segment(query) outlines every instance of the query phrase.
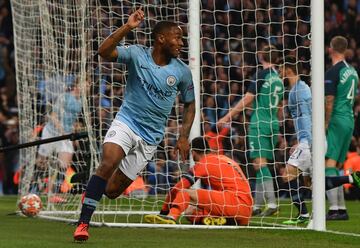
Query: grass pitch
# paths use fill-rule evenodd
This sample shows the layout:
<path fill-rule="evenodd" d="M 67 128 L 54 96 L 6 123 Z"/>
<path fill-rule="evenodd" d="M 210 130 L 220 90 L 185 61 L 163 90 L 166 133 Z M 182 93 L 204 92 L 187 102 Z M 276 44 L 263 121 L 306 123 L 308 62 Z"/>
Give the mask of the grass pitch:
<path fill-rule="evenodd" d="M 72 237 L 74 226 L 61 222 L 50 221 L 37 218 L 29 218 L 23 217 L 13 214 L 16 209 L 16 196 L 8 196 L 4 197 L 0 197 L 0 248 L 15 248 L 24 247 L 28 248 L 35 247 L 81 247 L 124 247 L 129 248 L 136 247 L 143 248 L 180 247 L 178 248 L 191 247 L 199 248 L 224 247 L 228 248 L 237 247 L 264 247 L 268 248 L 273 247 L 289 247 L 293 248 L 298 247 L 360 247 L 360 202 L 356 201 L 347 202 L 350 217 L 350 221 L 345 221 L 327 222 L 327 229 L 332 231 L 341 232 L 341 234 L 337 234 L 333 232 L 319 232 L 308 230 L 242 229 L 232 230 L 210 230 L 206 229 L 200 230 L 159 229 L 149 228 L 123 228 L 91 227 L 90 232 L 91 238 L 84 244 L 74 243 Z"/>

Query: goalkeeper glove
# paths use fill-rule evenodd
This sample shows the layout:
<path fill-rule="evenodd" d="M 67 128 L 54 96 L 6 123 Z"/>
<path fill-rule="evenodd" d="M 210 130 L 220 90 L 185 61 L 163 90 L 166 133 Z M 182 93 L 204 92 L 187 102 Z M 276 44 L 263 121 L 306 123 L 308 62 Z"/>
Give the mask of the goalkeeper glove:
<path fill-rule="evenodd" d="M 163 209 L 160 211 L 160 215 L 168 215 L 169 214 L 169 210 L 163 210 Z"/>

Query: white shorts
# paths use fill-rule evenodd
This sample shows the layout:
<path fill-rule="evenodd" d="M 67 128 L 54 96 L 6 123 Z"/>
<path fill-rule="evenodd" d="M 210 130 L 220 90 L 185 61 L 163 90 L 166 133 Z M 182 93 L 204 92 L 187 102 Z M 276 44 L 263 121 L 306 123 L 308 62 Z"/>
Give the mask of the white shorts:
<path fill-rule="evenodd" d="M 119 165 L 119 168 L 126 176 L 132 180 L 135 180 L 137 177 L 139 172 L 141 172 L 146 165 L 147 165 L 148 161 L 152 159 L 157 148 L 157 145 L 148 145 L 142 138 L 137 135 L 125 124 L 117 120 L 113 120 L 113 121 L 104 139 L 104 143 L 114 143 L 120 146 L 124 151 L 126 155 L 124 159 L 123 158 Z"/>
<path fill-rule="evenodd" d="M 48 157 L 54 153 L 74 153 L 74 148 L 71 140 L 66 139 L 68 140 L 63 140 L 50 143 L 42 144 L 39 146 L 38 153 L 43 156 Z M 45 139 L 55 137 L 49 130 L 49 126 L 47 125 L 46 124 L 42 131 L 41 140 Z"/>
<path fill-rule="evenodd" d="M 312 173 L 312 162 L 311 151 L 310 146 L 306 143 L 299 143 L 295 150 L 291 155 L 287 163 L 296 167 L 303 172 Z"/>

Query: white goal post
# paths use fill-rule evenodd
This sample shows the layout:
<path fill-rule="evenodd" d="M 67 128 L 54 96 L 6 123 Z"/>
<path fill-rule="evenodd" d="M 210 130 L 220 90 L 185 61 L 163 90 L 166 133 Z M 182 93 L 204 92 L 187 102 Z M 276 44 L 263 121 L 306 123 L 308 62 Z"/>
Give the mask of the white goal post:
<path fill-rule="evenodd" d="M 45 206 L 40 217 L 68 221 L 77 221 L 80 209 L 80 198 L 89 176 L 99 164 L 103 138 L 122 102 L 127 75 L 127 67 L 121 64 L 104 62 L 97 54 L 98 45 L 112 32 L 125 23 L 133 10 L 141 5 L 145 13 L 145 19 L 141 26 L 131 32 L 120 45 L 138 44 L 152 46 L 151 29 L 158 20 L 177 21 L 184 31 L 184 46 L 180 57 L 191 68 L 196 94 L 196 116 L 190 137 L 210 134 L 215 124 L 246 92 L 253 74 L 261 69 L 258 53 L 266 45 L 275 45 L 281 57 L 291 54 L 297 57 L 299 63 L 304 64 L 304 70 L 299 72 L 307 83 L 316 82 L 312 84 L 313 104 L 313 153 L 314 175 L 312 200 L 306 199 L 307 204 L 312 206 L 312 229 L 325 230 L 324 150 L 323 91 L 324 65 L 323 22 L 323 2 L 307 0 L 291 1 L 264 1 L 148 0 L 144 1 L 116 0 L 12 0 L 17 85 L 19 106 L 20 144 L 40 139 L 41 131 L 51 119 L 55 109 L 60 109 L 58 117 L 61 123 L 67 114 L 62 99 L 74 93 L 80 108 L 72 127 L 72 132 L 87 132 L 89 137 L 71 142 L 74 149 L 71 162 L 66 166 L 63 158 L 55 152 L 44 159 L 38 153 L 38 146 L 20 150 L 21 178 L 19 188 L 19 196 L 32 192 L 41 195 Z M 103 199 L 92 220 L 95 225 L 121 226 L 151 226 L 143 222 L 143 214 L 158 213 L 169 189 L 189 167 L 171 154 L 181 123 L 183 105 L 178 98 L 169 119 L 164 140 L 159 146 L 153 161 L 148 164 L 134 190 L 114 200 Z M 282 172 L 295 134 L 286 108 L 281 108 L 279 143 L 273 151 L 274 159 L 269 165 L 275 189 L 276 203 L 281 213 L 270 217 L 254 217 L 247 227 L 264 228 L 300 228 L 283 226 L 281 222 L 295 216 L 296 212 L 288 198 L 289 189 L 281 183 Z M 223 138 L 225 153 L 240 163 L 253 188 L 256 182 L 255 173 L 248 155 L 250 147 L 246 140 L 251 111 L 247 110 L 232 120 L 232 127 Z M 203 228 L 191 224 L 185 218 L 181 218 L 179 228 Z M 76 173 L 76 179 L 71 185 L 68 179 Z"/>
<path fill-rule="evenodd" d="M 313 119 L 313 143 L 312 147 L 313 151 L 313 178 L 312 182 L 313 186 L 313 224 L 312 229 L 320 231 L 326 230 L 325 211 L 325 148 L 325 132 L 323 132 L 325 123 L 324 118 L 324 83 L 313 83 L 312 88 L 313 100 L 312 105 L 313 113 L 312 111 Z M 311 32 L 312 38 L 312 82 L 324 82 L 324 14 L 314 14 L 316 13 L 324 13 L 324 1 L 311 1 L 312 17 L 312 23 L 311 21 L 312 28 Z"/>

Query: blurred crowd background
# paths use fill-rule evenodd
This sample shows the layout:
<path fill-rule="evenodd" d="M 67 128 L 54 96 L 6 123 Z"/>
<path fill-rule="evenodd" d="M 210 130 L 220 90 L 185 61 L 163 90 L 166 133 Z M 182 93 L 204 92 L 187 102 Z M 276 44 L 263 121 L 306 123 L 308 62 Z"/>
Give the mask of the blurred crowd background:
<path fill-rule="evenodd" d="M 309 0 L 290 1 L 292 0 L 276 1 L 261 0 L 251 1 L 225 0 L 201 0 L 201 80 L 202 132 L 212 139 L 219 139 L 223 146 L 222 150 L 244 166 L 244 170 L 250 178 L 253 174 L 252 167 L 248 166 L 246 132 L 251 111 L 247 111 L 245 115 L 240 115 L 233 121 L 232 125 L 219 135 L 220 130 L 216 130 L 215 122 L 224 115 L 233 104 L 240 100 L 246 91 L 253 74 L 260 68 L 256 52 L 265 45 L 273 44 L 285 55 L 292 54 L 302 63 L 301 77 L 310 85 L 310 19 Z M 0 146 L 17 145 L 19 132 L 14 59 L 14 45 L 10 1 L 0 0 Z M 342 35 L 348 38 L 349 46 L 346 57 L 348 62 L 354 66 L 359 73 L 360 62 L 360 29 L 360 0 L 325 0 L 325 48 L 326 70 L 332 65 L 327 52 L 330 39 L 336 35 Z M 162 193 L 174 184 L 186 166 L 180 166 L 177 159 L 168 147 L 173 147 L 176 141 L 177 119 L 170 118 L 165 139 L 159 147 L 156 159 L 148 164 L 144 180 L 152 186 L 149 193 Z M 289 154 L 289 149 L 296 141 L 293 124 L 285 107 L 282 118 L 282 125 L 278 148 L 275 152 L 276 160 L 272 169 L 279 189 L 286 188 L 279 179 Z M 95 79 L 99 84 L 97 92 L 102 95 L 98 100 L 102 109 L 112 106 L 120 106 L 122 97 L 124 79 L 123 75 L 115 74 L 109 79 L 105 77 Z M 14 150 L 10 152 L 0 153 L 0 194 L 17 194 L 17 189 L 12 178 L 20 166 L 18 162 L 18 151 Z M 353 139 L 349 152 L 351 159 L 359 157 L 360 147 L 360 93 L 358 88 L 354 107 L 355 127 Z M 112 119 L 104 118 L 108 112 L 96 110 L 97 115 L 95 125 L 102 125 L 105 132 Z M 109 81 L 118 82 L 112 86 L 106 85 Z M 106 124 L 98 122 L 102 119 L 110 120 Z M 36 88 L 42 89 L 40 81 Z M 77 149 L 86 149 L 77 144 Z M 39 118 L 40 126 L 44 120 Z M 187 22 L 186 17 L 180 21 Z"/>

